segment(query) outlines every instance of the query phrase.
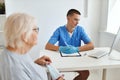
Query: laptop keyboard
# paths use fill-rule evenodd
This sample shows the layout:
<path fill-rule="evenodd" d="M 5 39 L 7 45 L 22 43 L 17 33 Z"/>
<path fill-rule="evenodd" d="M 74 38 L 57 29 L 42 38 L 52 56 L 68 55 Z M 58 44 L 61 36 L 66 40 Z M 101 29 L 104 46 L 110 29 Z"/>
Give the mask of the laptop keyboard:
<path fill-rule="evenodd" d="M 88 55 L 89 56 L 95 58 L 99 58 L 107 54 L 107 52 L 103 50 L 99 50 L 97 51 L 96 51 Z"/>

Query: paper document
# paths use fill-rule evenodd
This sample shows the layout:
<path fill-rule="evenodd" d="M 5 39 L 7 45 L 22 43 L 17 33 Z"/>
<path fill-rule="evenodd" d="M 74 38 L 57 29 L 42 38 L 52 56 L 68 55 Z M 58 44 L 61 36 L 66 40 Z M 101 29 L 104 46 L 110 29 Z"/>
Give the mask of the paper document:
<path fill-rule="evenodd" d="M 78 52 L 69 54 L 68 54 L 61 52 L 60 53 L 62 57 L 78 57 L 82 55 Z"/>

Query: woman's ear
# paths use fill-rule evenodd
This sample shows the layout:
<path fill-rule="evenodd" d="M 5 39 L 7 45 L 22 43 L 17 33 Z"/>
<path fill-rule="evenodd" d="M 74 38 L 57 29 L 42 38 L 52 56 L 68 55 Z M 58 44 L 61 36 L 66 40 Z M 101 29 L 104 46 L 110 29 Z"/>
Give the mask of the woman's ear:
<path fill-rule="evenodd" d="M 21 38 L 23 42 L 27 42 L 26 35 L 26 33 L 23 33 L 21 36 Z"/>

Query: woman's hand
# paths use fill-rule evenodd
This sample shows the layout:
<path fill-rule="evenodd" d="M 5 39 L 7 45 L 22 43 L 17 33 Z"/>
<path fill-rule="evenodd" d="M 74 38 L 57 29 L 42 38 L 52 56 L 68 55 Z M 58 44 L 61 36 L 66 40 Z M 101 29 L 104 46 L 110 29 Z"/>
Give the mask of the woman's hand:
<path fill-rule="evenodd" d="M 64 77 L 64 75 L 60 76 L 57 80 L 65 80 Z"/>
<path fill-rule="evenodd" d="M 45 66 L 46 64 L 50 64 L 52 62 L 50 58 L 47 56 L 43 56 L 41 57 L 36 60 L 35 59 L 35 63 L 37 63 L 37 64 Z"/>

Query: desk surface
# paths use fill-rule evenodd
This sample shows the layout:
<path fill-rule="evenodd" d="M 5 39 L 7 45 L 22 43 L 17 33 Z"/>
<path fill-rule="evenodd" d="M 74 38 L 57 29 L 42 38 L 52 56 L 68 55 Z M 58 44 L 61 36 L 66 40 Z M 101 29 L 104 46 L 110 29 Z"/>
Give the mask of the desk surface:
<path fill-rule="evenodd" d="M 98 69 L 114 68 L 120 68 L 120 61 L 118 61 L 110 59 L 108 55 L 105 56 L 98 59 L 93 58 L 89 57 L 87 56 L 89 55 L 83 55 L 87 53 L 88 54 L 93 53 L 91 52 L 99 49 L 106 49 L 108 51 L 110 50 L 107 48 L 96 48 L 93 50 L 82 52 L 81 51 L 82 56 L 80 57 L 61 57 L 60 53 L 55 51 L 44 50 L 40 51 L 40 56 L 45 55 L 49 56 L 50 57 L 52 61 L 52 65 L 56 67 L 59 71 L 74 71 L 83 70 Z"/>

